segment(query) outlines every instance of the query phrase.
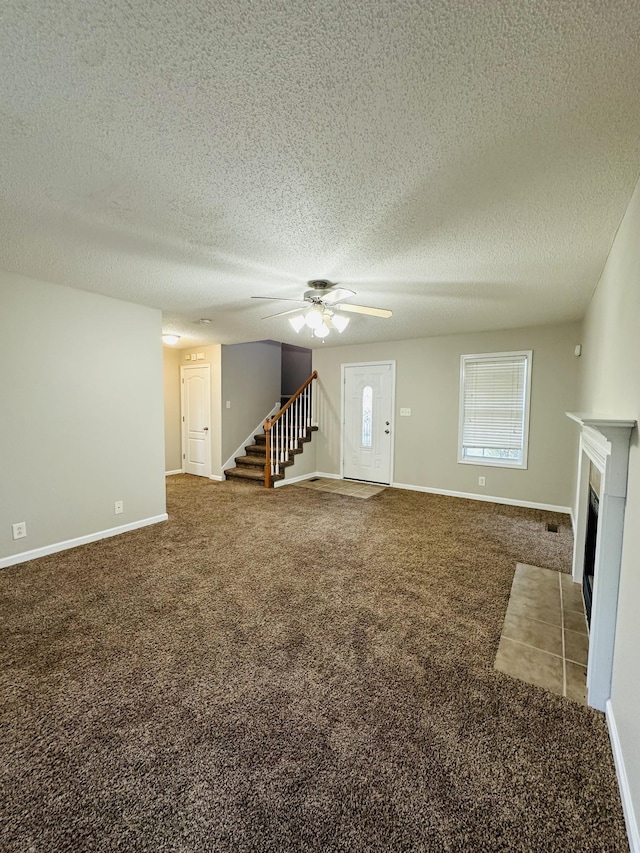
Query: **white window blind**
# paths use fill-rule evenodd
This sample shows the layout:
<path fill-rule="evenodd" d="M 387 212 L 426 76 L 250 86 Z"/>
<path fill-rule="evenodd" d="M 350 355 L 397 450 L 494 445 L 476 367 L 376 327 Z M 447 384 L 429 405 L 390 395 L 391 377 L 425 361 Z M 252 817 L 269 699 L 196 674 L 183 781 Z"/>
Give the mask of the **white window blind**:
<path fill-rule="evenodd" d="M 528 402 L 530 352 L 462 356 L 461 384 L 461 415 L 460 460 L 486 464 L 499 464 L 526 467 L 526 439 L 528 431 Z"/>

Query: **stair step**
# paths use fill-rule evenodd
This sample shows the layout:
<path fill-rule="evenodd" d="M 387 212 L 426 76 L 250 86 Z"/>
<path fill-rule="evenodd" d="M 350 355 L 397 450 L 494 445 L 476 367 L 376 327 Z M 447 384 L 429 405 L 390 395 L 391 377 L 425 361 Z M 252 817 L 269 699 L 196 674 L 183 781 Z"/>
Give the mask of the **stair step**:
<path fill-rule="evenodd" d="M 255 455 L 249 455 L 251 456 L 237 457 L 235 459 L 236 467 L 255 467 L 263 469 L 266 461 L 264 456 L 260 457 Z"/>
<path fill-rule="evenodd" d="M 237 457 L 235 458 L 236 466 L 238 467 L 249 468 L 253 467 L 258 468 L 263 471 L 266 461 L 264 456 L 260 457 L 251 455 L 253 456 Z M 288 460 L 290 461 L 280 462 L 280 467 L 288 467 L 294 464 L 292 459 Z"/>
<path fill-rule="evenodd" d="M 248 455 L 252 455 L 261 456 L 264 460 L 265 456 L 265 444 L 259 445 L 255 445 L 245 446 L 245 450 Z"/>
<path fill-rule="evenodd" d="M 235 468 L 228 469 L 224 472 L 227 479 L 234 479 L 251 481 L 262 484 L 264 483 L 264 473 L 255 468 L 245 467 L 237 467 Z M 276 481 L 284 478 L 283 474 L 273 475 L 272 480 Z"/>
<path fill-rule="evenodd" d="M 263 445 L 258 445 L 246 446 L 245 450 L 248 456 L 256 457 L 261 459 L 263 464 L 265 464 L 266 458 L 265 450 L 267 446 Z M 289 455 L 303 453 L 303 448 L 300 446 L 297 448 L 289 450 Z"/>
<path fill-rule="evenodd" d="M 311 436 L 310 433 L 318 430 L 317 426 L 307 428 L 307 433 L 305 437 L 299 438 L 299 441 L 303 441 L 307 442 L 311 440 Z M 266 442 L 266 435 L 263 433 L 254 436 L 255 443 L 258 445 L 264 445 Z"/>
<path fill-rule="evenodd" d="M 247 455 L 235 458 L 236 467 L 224 471 L 226 478 L 260 483 L 264 483 L 264 466 L 266 462 L 266 437 L 265 432 L 254 436 L 255 444 L 244 447 Z M 317 431 L 318 427 L 307 427 L 306 435 L 302 438 L 296 435 L 299 445 L 297 449 L 289 450 L 289 461 L 280 463 L 280 469 L 294 465 L 294 456 L 303 452 L 303 444 L 310 441 L 312 432 Z M 272 476 L 272 481 L 284 480 L 284 474 L 281 469 L 281 473 Z M 280 433 L 280 437 L 287 438 L 287 433 Z"/>

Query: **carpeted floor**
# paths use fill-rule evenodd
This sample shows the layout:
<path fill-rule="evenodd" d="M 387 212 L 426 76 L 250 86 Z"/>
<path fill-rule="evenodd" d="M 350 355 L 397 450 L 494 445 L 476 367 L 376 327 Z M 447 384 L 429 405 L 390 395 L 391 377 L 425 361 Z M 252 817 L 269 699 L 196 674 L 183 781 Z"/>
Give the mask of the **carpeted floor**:
<path fill-rule="evenodd" d="M 628 851 L 604 715 L 494 671 L 493 667 L 516 561 L 568 571 L 572 540 L 566 516 L 389 489 L 367 500 L 290 487 L 273 491 L 176 475 L 168 479 L 168 522 L 7 569 L 0 572 L 2 649 L 0 744 L 2 851 L 155 851 L 297 851 L 466 851 Z M 559 534 L 545 532 L 547 520 L 561 523 Z"/>

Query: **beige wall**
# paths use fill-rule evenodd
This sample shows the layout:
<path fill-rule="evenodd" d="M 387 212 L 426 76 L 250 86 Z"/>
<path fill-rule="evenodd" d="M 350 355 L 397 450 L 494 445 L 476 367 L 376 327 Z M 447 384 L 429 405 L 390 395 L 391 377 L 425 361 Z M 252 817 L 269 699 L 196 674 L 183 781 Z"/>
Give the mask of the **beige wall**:
<path fill-rule="evenodd" d="M 181 418 L 180 395 L 180 367 L 182 363 L 182 351 L 164 345 L 163 350 L 164 399 L 165 454 L 165 471 L 182 470 L 181 443 Z"/>
<path fill-rule="evenodd" d="M 316 450 L 318 438 L 318 432 L 313 432 L 310 442 L 303 443 L 303 452 L 300 454 L 295 454 L 293 458 L 294 465 L 283 469 L 284 471 L 285 480 L 291 480 L 316 473 L 317 469 Z"/>
<path fill-rule="evenodd" d="M 202 347 L 175 350 L 170 354 L 171 348 L 165 346 L 164 377 L 164 393 L 165 419 L 169 419 L 173 426 L 171 430 L 165 428 L 165 458 L 168 471 L 182 469 L 181 377 L 181 366 L 210 366 L 210 393 L 211 405 L 209 434 L 211 443 L 211 474 L 215 477 L 220 477 L 222 462 L 221 381 L 221 344 Z M 177 461 L 174 467 L 169 467 L 170 461 Z M 179 428 L 175 429 L 175 416 Z"/>
<path fill-rule="evenodd" d="M 281 370 L 281 344 L 271 341 L 262 341 L 235 345 L 226 345 L 222 347 L 222 463 L 236 451 L 238 447 L 266 416 L 280 398 Z M 226 401 L 230 401 L 230 408 L 226 408 Z"/>
<path fill-rule="evenodd" d="M 0 272 L 0 472 L 0 559 L 161 515 L 165 509 L 161 312 L 90 293 Z M 28 537 L 13 542 L 11 524 L 26 521 Z M 124 500 L 124 513 L 114 515 L 115 500 Z"/>
<path fill-rule="evenodd" d="M 583 338 L 581 410 L 617 418 L 640 420 L 640 184 L 636 189 L 613 245 L 608 260 L 586 315 Z M 640 645 L 640 524 L 640 448 L 637 427 L 631 437 L 627 496 L 611 702 L 625 763 L 636 819 L 640 821 Z"/>
<path fill-rule="evenodd" d="M 575 406 L 577 398 L 578 359 L 572 354 L 580 332 L 577 325 L 570 324 L 346 347 L 325 347 L 314 350 L 314 368 L 319 372 L 317 410 L 320 432 L 316 445 L 317 471 L 338 474 L 340 470 L 341 363 L 386 360 L 396 360 L 395 459 L 393 479 L 397 483 L 565 507 L 570 507 L 573 495 L 577 438 L 564 412 Z M 533 357 L 528 470 L 519 470 L 457 463 L 460 355 L 471 353 L 524 350 L 533 349 Z M 412 417 L 399 417 L 400 407 L 412 408 Z M 486 476 L 486 486 L 482 489 L 478 484 L 479 475 Z"/>
<path fill-rule="evenodd" d="M 221 477 L 224 463 L 279 399 L 281 362 L 279 344 L 269 341 L 226 346 L 212 345 L 190 349 L 175 350 L 164 347 L 165 458 L 168 471 L 182 469 L 181 398 L 180 367 L 193 365 L 201 366 L 209 365 L 211 380 L 211 423 L 210 427 L 212 476 Z M 226 400 L 231 402 L 231 408 L 226 408 Z M 197 359 L 199 353 L 204 357 Z"/>

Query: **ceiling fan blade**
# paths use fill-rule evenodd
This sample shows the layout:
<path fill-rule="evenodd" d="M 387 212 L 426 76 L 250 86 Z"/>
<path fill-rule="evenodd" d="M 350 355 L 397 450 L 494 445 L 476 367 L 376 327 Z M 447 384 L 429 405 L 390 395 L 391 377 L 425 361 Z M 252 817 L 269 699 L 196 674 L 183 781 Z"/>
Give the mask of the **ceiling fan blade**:
<path fill-rule="evenodd" d="M 382 318 L 387 318 L 392 317 L 393 312 L 391 310 L 345 303 L 335 307 L 338 310 L 374 316 Z"/>
<path fill-rule="evenodd" d="M 323 312 L 323 313 L 322 317 L 325 324 L 330 330 L 334 330 L 336 328 L 333 323 L 331 319 L 331 315 L 327 312 Z"/>
<path fill-rule="evenodd" d="M 249 297 L 253 299 L 258 299 L 278 301 L 290 301 L 302 303 L 306 302 L 306 300 L 295 299 L 287 298 L 276 297 L 256 296 Z"/>
<path fill-rule="evenodd" d="M 356 295 L 354 291 L 344 288 L 334 288 L 326 293 L 321 299 L 327 304 L 334 304 L 351 296 Z"/>
<path fill-rule="evenodd" d="M 286 316 L 287 315 L 292 314 L 306 310 L 306 306 L 302 307 L 272 314 L 262 318 L 263 320 L 270 319 L 276 317 Z"/>

